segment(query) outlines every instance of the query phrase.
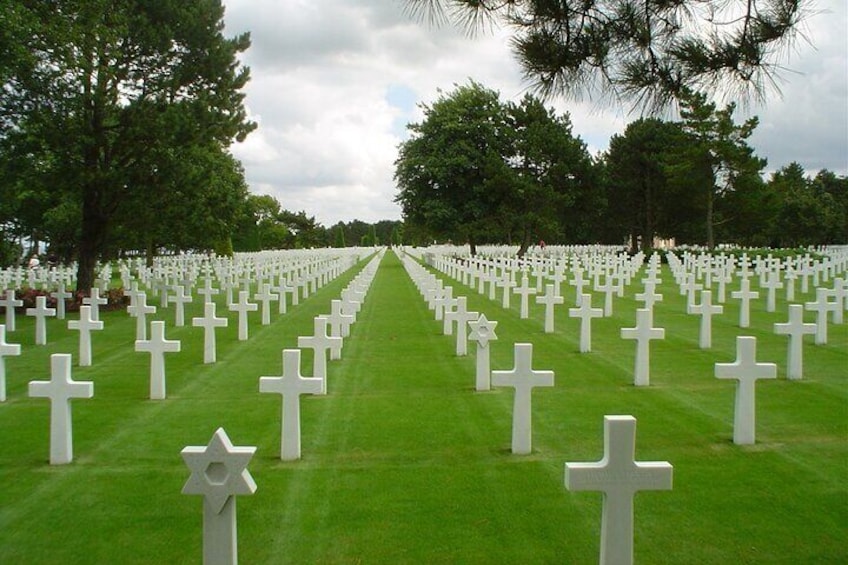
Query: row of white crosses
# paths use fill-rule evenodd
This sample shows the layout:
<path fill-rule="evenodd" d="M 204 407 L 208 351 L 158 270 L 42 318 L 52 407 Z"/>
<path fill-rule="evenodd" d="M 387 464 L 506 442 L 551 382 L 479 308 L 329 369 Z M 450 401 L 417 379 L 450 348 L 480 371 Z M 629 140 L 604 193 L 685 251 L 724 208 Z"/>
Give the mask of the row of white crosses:
<path fill-rule="evenodd" d="M 48 397 L 51 401 L 50 464 L 56 465 L 69 463 L 73 460 L 71 398 L 91 398 L 93 394 L 93 383 L 73 381 L 71 377 L 71 354 L 53 354 L 51 358 L 51 379 L 47 381 L 31 381 L 29 387 L 29 395 L 33 397 Z M 136 350 L 150 352 L 151 359 L 150 398 L 155 399 L 165 398 L 165 380 L 164 353 L 180 351 L 180 342 L 165 339 L 163 321 L 153 321 L 151 325 L 152 339 L 146 340 L 146 333 L 136 343 Z M 92 288 L 91 295 L 83 300 L 84 304 L 80 308 L 80 319 L 68 321 L 68 328 L 80 331 L 79 350 L 80 366 L 91 366 L 91 346 L 90 331 L 103 329 L 103 322 L 98 319 L 97 309 L 107 301 L 99 296 L 99 287 Z M 47 307 L 45 296 L 38 296 L 35 307 L 28 312 L 36 318 L 36 345 L 46 344 L 45 319 L 56 314 L 57 309 Z M 6 343 L 6 326 L 0 324 L 0 401 L 5 401 L 6 397 L 4 356 L 20 355 L 20 345 Z M 14 308 L 20 305 L 14 297 L 14 291 L 5 292 L 8 319 L 14 324 Z M 142 300 L 132 306 L 142 315 L 152 312 L 144 306 L 144 293 L 138 292 L 136 297 Z M 108 275 L 102 272 L 101 277 L 108 280 Z"/>
<path fill-rule="evenodd" d="M 467 311 L 466 296 L 452 297 L 452 287 L 444 287 L 441 280 L 425 269 L 410 256 L 401 257 L 406 271 L 431 309 L 435 311 L 439 305 L 442 309 L 443 331 L 445 335 L 456 334 L 456 356 L 467 356 L 466 344 L 469 339 L 476 340 L 478 360 L 475 382 L 477 391 L 489 390 L 491 386 L 505 386 L 514 388 L 514 399 L 511 449 L 514 454 L 529 454 L 532 450 L 531 401 L 532 389 L 539 386 L 554 387 L 554 375 L 552 371 L 537 371 L 532 368 L 532 343 L 518 343 L 514 345 L 515 365 L 511 370 L 489 371 L 489 342 L 498 338 L 494 332 L 497 322 L 490 322 L 483 313 Z M 472 330 L 470 335 L 466 332 L 469 326 Z"/>
<path fill-rule="evenodd" d="M 276 393 L 282 395 L 282 405 L 280 459 L 286 461 L 301 459 L 300 396 L 304 394 L 322 395 L 327 394 L 327 350 L 332 359 L 340 359 L 344 338 L 350 335 L 350 326 L 356 321 L 356 314 L 364 300 L 383 254 L 379 252 L 344 290 L 341 299 L 331 301 L 331 312 L 329 316 L 319 316 L 314 319 L 314 336 L 298 336 L 298 349 L 284 349 L 282 353 L 282 376 L 260 376 L 259 387 L 261 393 Z M 313 348 L 313 375 L 305 378 L 301 373 L 301 348 Z"/>
<path fill-rule="evenodd" d="M 710 276 L 714 269 L 721 268 L 722 272 L 733 271 L 736 259 L 731 256 L 719 256 L 684 254 L 683 262 L 670 252 L 668 258 L 682 294 L 687 295 L 687 313 L 700 316 L 699 347 L 709 349 L 712 345 L 712 318 L 724 312 L 723 306 L 713 303 L 711 290 L 702 290 L 716 280 L 720 283 L 720 301 L 724 301 L 724 282 L 731 283 L 732 277 Z M 809 261 L 809 256 L 787 261 L 789 273 L 793 263 L 803 272 L 816 268 L 825 274 L 822 279 L 833 277 L 832 288 L 816 287 L 816 300 L 805 304 L 805 309 L 816 312 L 815 341 L 818 345 L 827 343 L 827 314 L 832 314 L 834 324 L 843 323 L 843 311 L 848 308 L 848 285 L 843 277 L 835 276 L 848 265 L 847 252 L 837 250 L 820 265 Z M 651 327 L 653 303 L 662 300 L 662 295 L 656 293 L 656 285 L 662 282 L 659 278 L 659 255 L 653 254 L 648 262 L 643 292 L 635 295 L 649 311 L 647 315 L 637 311 L 637 326 L 633 328 L 622 328 L 622 338 L 637 340 L 637 352 L 634 371 L 634 385 L 647 385 L 649 381 L 649 343 L 651 339 L 663 339 L 663 329 Z M 595 289 L 605 291 L 605 308 L 601 310 L 583 302 L 586 296 L 591 302 L 591 295 L 584 293 L 575 301 L 578 307 L 569 309 L 569 315 L 580 319 L 580 352 L 591 352 L 591 319 L 611 313 L 611 296 L 614 289 L 620 290 L 643 261 L 639 256 L 626 263 L 615 255 L 613 261 L 603 268 L 604 261 L 596 258 L 584 261 L 593 272 L 596 280 L 606 271 L 607 278 L 615 278 L 619 283 L 596 284 Z M 779 270 L 780 262 L 769 257 L 763 260 L 758 256 L 755 260 L 757 266 L 751 269 L 745 256 L 740 259 L 741 290 L 733 292 L 734 297 L 740 299 L 740 328 L 750 326 L 750 301 L 759 295 L 750 290 L 749 279 L 758 272 L 763 285 L 768 286 L 774 272 Z M 444 258 L 431 254 L 433 264 L 444 269 L 446 274 L 461 273 L 475 262 L 468 260 L 458 261 L 452 257 Z M 799 374 L 800 342 L 796 337 L 791 337 L 789 371 L 792 379 Z M 545 321 L 546 331 L 553 328 L 553 301 L 546 298 L 538 297 L 537 302 L 546 304 Z M 573 284 L 579 292 L 588 281 L 583 278 L 579 259 L 575 263 Z M 791 321 L 785 331 L 794 336 L 802 327 Z M 618 265 L 624 274 L 614 275 L 609 265 Z M 699 289 L 701 293 L 700 303 L 695 303 L 694 296 Z M 477 259 L 478 264 L 487 265 L 487 259 Z M 526 277 L 521 287 L 532 293 L 527 287 Z M 774 292 L 769 292 L 769 301 L 774 302 Z M 696 283 L 703 277 L 705 284 Z"/>
<path fill-rule="evenodd" d="M 604 497 L 600 546 L 600 564 L 633 563 L 633 499 L 636 492 L 644 490 L 669 490 L 672 486 L 672 466 L 667 462 L 640 462 L 635 460 L 635 419 L 631 416 L 604 416 L 604 455 L 600 461 L 592 463 L 566 463 L 565 484 L 569 490 L 584 490 L 601 491 Z M 514 388 L 512 439 L 512 453 L 525 454 L 532 452 L 531 394 L 534 387 L 550 387 L 554 385 L 554 372 L 532 369 L 532 343 L 515 343 L 515 365 L 511 370 L 491 372 L 491 384 L 495 386 L 509 386 Z M 448 287 L 442 287 L 441 280 L 435 277 L 410 257 L 404 257 L 404 267 L 432 309 Z M 478 358 L 490 340 L 496 339 L 494 332 L 495 322 L 489 322 L 483 314 L 476 320 L 467 321 L 473 330 L 469 338 L 478 340 Z M 480 367 L 478 363 L 477 390 L 488 390 L 488 383 L 480 382 Z"/>
<path fill-rule="evenodd" d="M 787 363 L 787 378 L 794 381 L 803 377 L 803 335 L 816 334 L 816 344 L 826 344 L 827 312 L 833 313 L 834 323 L 843 323 L 842 312 L 848 305 L 846 298 L 848 291 L 844 278 L 836 276 L 848 263 L 843 254 L 833 261 L 827 261 L 825 265 L 835 265 L 824 278 L 833 277 L 833 288 L 816 287 L 817 300 L 809 304 L 789 304 L 789 322 L 774 324 L 774 333 L 789 336 Z M 716 378 L 734 378 L 738 382 L 734 414 L 734 443 L 749 444 L 755 442 L 755 383 L 759 378 L 776 378 L 776 365 L 768 363 L 757 363 L 755 359 L 756 338 L 740 336 L 737 342 L 737 361 L 731 364 L 716 363 Z M 636 295 L 637 300 L 644 301 L 646 308 L 638 309 L 636 328 L 622 328 L 620 337 L 637 341 L 634 371 L 634 385 L 649 386 L 649 344 L 651 340 L 664 338 L 664 329 L 653 327 L 652 309 L 654 302 L 662 300 L 662 295 L 655 294 L 655 286 L 661 282 L 659 278 L 659 255 L 653 255 L 648 263 L 643 293 Z M 687 294 L 687 313 L 701 315 L 699 346 L 704 349 L 711 348 L 711 317 L 722 312 L 722 307 L 711 303 L 711 292 L 695 284 L 695 274 L 686 270 L 674 255 L 668 254 L 683 294 Z M 591 295 L 584 294 L 580 308 L 570 309 L 570 315 L 581 318 L 581 352 L 591 351 L 591 337 L 590 324 L 592 317 L 602 317 L 601 309 L 591 307 Z M 746 299 L 751 297 L 745 284 L 754 273 L 749 270 L 747 261 L 742 257 L 740 275 L 742 282 L 741 298 Z M 803 323 L 803 308 L 817 312 L 816 324 Z M 768 269 L 760 267 L 756 269 L 767 282 L 770 276 Z M 701 304 L 695 304 L 692 297 L 696 290 L 701 290 Z M 746 307 L 739 324 L 744 328 L 747 323 Z M 725 263 L 733 264 L 732 257 L 726 259 Z M 687 259 L 691 260 L 696 256 L 688 255 Z M 836 298 L 832 303 L 828 297 Z"/>
<path fill-rule="evenodd" d="M 237 558 L 236 495 L 253 495 L 258 487 L 246 467 L 256 450 L 256 446 L 234 446 L 223 428 L 218 428 L 206 446 L 187 446 L 180 453 L 192 473 L 182 489 L 183 494 L 203 495 L 203 562 L 207 564 L 236 564 Z M 301 349 L 284 349 L 282 353 L 283 374 L 279 376 L 263 376 L 259 378 L 259 393 L 276 393 L 282 396 L 281 441 L 281 460 L 300 459 L 300 395 L 305 394 L 326 394 L 326 375 L 309 377 L 302 376 L 300 366 Z M 382 254 L 378 254 L 347 288 L 355 287 L 355 294 L 363 297 L 373 277 Z M 309 343 L 315 346 L 316 360 L 325 355 L 325 348 Z M 332 337 L 338 341 L 340 351 L 342 337 Z M 338 324 L 339 331 L 347 325 Z M 319 325 L 316 321 L 316 334 L 317 338 Z"/>

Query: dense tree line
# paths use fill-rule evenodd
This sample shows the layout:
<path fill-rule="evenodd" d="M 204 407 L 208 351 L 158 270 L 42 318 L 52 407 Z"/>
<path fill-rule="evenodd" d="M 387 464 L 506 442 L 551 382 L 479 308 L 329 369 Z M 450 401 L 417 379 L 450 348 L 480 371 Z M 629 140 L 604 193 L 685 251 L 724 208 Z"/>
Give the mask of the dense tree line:
<path fill-rule="evenodd" d="M 471 81 L 423 107 L 424 121 L 410 125 L 411 138 L 401 145 L 396 165 L 397 201 L 401 204 L 410 240 L 440 240 L 474 244 L 480 241 L 519 244 L 521 254 L 531 242 L 588 243 L 630 243 L 631 249 L 652 247 L 655 238 L 673 238 L 679 243 L 714 246 L 717 241 L 747 245 L 790 246 L 848 242 L 848 180 L 825 170 L 810 178 L 797 163 L 783 168 L 766 181 L 761 176 L 768 162 L 757 156 L 746 141 L 757 126 L 756 117 L 736 124 L 733 103 L 720 109 L 700 93 L 686 92 L 681 97 L 679 122 L 645 118 L 631 122 L 623 133 L 612 137 L 607 152 L 590 158 L 581 139 L 573 135 L 568 115 L 558 116 L 529 94 L 518 103 L 501 102 L 497 93 Z"/>
<path fill-rule="evenodd" d="M 247 196 L 243 204 L 239 209 L 237 222 L 232 237 L 234 251 L 256 251 L 268 249 L 297 249 L 327 247 L 367 246 L 386 245 L 400 245 L 403 241 L 403 223 L 399 221 L 384 220 L 371 224 L 356 220 L 348 222 L 340 222 L 328 228 L 317 222 L 316 217 L 308 216 L 304 211 L 294 212 L 285 209 L 277 199 L 269 195 L 251 195 Z"/>
<path fill-rule="evenodd" d="M 250 75 L 236 57 L 249 46 L 248 34 L 227 38 L 222 35 L 224 8 L 219 0 L 124 0 L 30 0 L 0 3 L 0 223 L 7 238 L 29 237 L 34 241 L 48 241 L 55 256 L 78 261 L 77 288 L 90 289 L 96 261 L 123 246 L 136 249 L 210 247 L 226 251 L 238 208 L 247 191 L 240 165 L 227 150 L 233 140 L 241 140 L 256 126 L 246 119 L 242 90 Z"/>

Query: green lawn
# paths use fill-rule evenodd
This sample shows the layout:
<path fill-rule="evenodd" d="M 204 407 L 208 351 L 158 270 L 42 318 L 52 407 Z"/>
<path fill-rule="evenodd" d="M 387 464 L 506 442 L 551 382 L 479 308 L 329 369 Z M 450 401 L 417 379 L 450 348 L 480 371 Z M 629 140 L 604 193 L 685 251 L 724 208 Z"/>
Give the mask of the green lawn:
<path fill-rule="evenodd" d="M 587 563 L 597 562 L 602 495 L 590 492 L 572 493 L 563 488 L 565 461 L 596 461 L 602 456 L 604 414 L 631 414 L 637 418 L 636 459 L 670 461 L 674 467 L 674 490 L 636 496 L 635 557 L 638 563 L 848 563 L 848 325 L 829 326 L 829 345 L 819 346 L 804 338 L 804 381 L 785 380 L 787 337 L 772 334 L 772 323 L 787 321 L 785 302 L 779 301 L 777 314 L 766 313 L 764 294 L 752 305 L 752 328 L 738 329 L 738 311 L 731 301 L 713 321 L 713 349 L 698 349 L 698 317 L 685 315 L 685 303 L 667 270 L 663 272 L 663 301 L 655 306 L 655 325 L 666 329 L 666 340 L 651 342 L 651 387 L 631 386 L 635 342 L 619 339 L 620 328 L 634 326 L 638 282 L 615 302 L 614 317 L 593 320 L 593 352 L 578 353 L 578 322 L 557 306 L 556 334 L 543 334 L 543 308 L 532 303 L 529 320 L 520 320 L 515 296 L 510 311 L 452 280 L 456 292 L 468 296 L 469 307 L 500 323 L 492 350 L 492 369 L 512 368 L 514 342 L 534 343 L 534 368 L 555 371 L 556 385 L 533 393 L 533 454 L 519 457 L 510 453 L 512 391 L 474 392 L 474 356 L 457 358 L 453 336 L 446 336 L 393 253 L 385 256 L 339 361 L 330 361 L 327 397 L 302 397 L 302 460 L 284 463 L 279 460 L 280 396 L 258 393 L 258 377 L 281 374 L 281 349 L 295 347 L 298 335 L 312 335 L 312 317 L 330 312 L 330 303 L 365 263 L 347 273 L 263 328 L 258 311 L 251 314 L 250 341 L 238 342 L 235 315 L 218 335 L 218 364 L 203 365 L 201 329 L 173 327 L 173 310 L 160 310 L 154 318 L 168 321 L 167 338 L 182 340 L 182 353 L 167 355 L 168 399 L 148 401 L 149 355 L 133 352 L 135 321 L 123 312 L 103 313 L 107 331 L 93 333 L 93 367 L 74 367 L 74 379 L 95 381 L 94 399 L 73 401 L 75 462 L 65 466 L 49 466 L 49 401 L 26 396 L 27 381 L 49 379 L 49 354 L 77 351 L 77 334 L 55 319 L 48 324 L 48 346 L 34 346 L 33 320 L 21 316 L 6 341 L 23 344 L 23 356 L 6 359 L 8 401 L 0 406 L 0 563 L 196 563 L 201 561 L 201 498 L 179 493 L 190 472 L 179 455 L 185 445 L 206 445 L 217 426 L 224 427 L 234 444 L 258 446 L 249 468 L 258 486 L 256 494 L 238 499 L 239 556 L 242 563 Z M 736 335 L 757 336 L 759 361 L 777 362 L 779 379 L 757 384 L 757 445 L 736 447 L 732 442 L 734 383 L 713 378 L 713 364 L 734 361 Z M 185 311 L 187 320 L 202 313 L 197 300 Z M 303 375 L 311 375 L 311 352 L 304 351 Z"/>

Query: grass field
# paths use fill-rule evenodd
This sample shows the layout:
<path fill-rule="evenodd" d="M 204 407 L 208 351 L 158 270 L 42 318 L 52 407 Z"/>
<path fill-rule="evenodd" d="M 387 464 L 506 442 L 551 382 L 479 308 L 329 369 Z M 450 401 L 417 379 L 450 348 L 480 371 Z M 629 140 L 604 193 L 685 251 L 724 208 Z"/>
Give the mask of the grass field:
<path fill-rule="evenodd" d="M 519 320 L 517 299 L 509 311 L 455 281 L 446 281 L 476 310 L 499 322 L 492 347 L 492 369 L 510 369 L 514 342 L 534 343 L 534 368 L 555 371 L 556 386 L 533 391 L 533 454 L 520 456 L 510 454 L 512 391 L 474 392 L 474 356 L 456 357 L 454 337 L 445 336 L 398 260 L 390 251 L 384 258 L 339 361 L 329 362 L 328 396 L 302 398 L 302 460 L 279 461 L 280 397 L 258 392 L 258 377 L 281 374 L 281 349 L 295 347 L 298 335 L 312 335 L 312 317 L 326 313 L 362 263 L 264 327 L 252 312 L 249 341 L 238 342 L 235 315 L 218 335 L 218 363 L 203 365 L 201 329 L 173 327 L 173 310 L 161 308 L 154 318 L 168 321 L 167 338 L 182 340 L 182 353 L 167 355 L 168 399 L 148 401 L 149 355 L 134 352 L 135 321 L 124 312 L 104 312 L 106 331 L 93 333 L 93 367 L 74 367 L 74 379 L 95 382 L 94 399 L 73 401 L 75 462 L 65 466 L 49 466 L 49 401 L 26 397 L 27 381 L 48 379 L 50 353 L 77 353 L 77 335 L 56 319 L 49 322 L 47 346 L 34 346 L 33 320 L 21 316 L 6 341 L 23 344 L 22 356 L 6 358 L 8 400 L 0 408 L 0 563 L 196 563 L 201 561 L 201 498 L 179 494 L 190 473 L 179 455 L 185 445 L 206 445 L 217 426 L 224 427 L 234 444 L 259 448 L 248 468 L 259 486 L 255 495 L 238 499 L 239 556 L 242 563 L 588 563 L 597 562 L 602 495 L 567 492 L 563 483 L 565 461 L 596 461 L 602 456 L 604 414 L 631 414 L 637 418 L 636 459 L 669 461 L 674 467 L 674 490 L 636 495 L 635 559 L 644 564 L 846 563 L 848 552 L 848 325 L 829 326 L 829 345 L 804 344 L 804 380 L 785 380 L 787 337 L 772 334 L 772 323 L 787 321 L 785 302 L 779 301 L 777 314 L 766 313 L 764 297 L 752 304 L 752 328 L 738 329 L 738 311 L 731 300 L 713 321 L 713 349 L 698 349 L 698 317 L 685 315 L 685 303 L 667 270 L 663 274 L 663 301 L 655 306 L 655 325 L 666 329 L 666 340 L 651 342 L 651 387 L 631 386 L 635 343 L 619 338 L 620 328 L 635 325 L 637 283 L 615 301 L 613 317 L 593 320 L 593 352 L 578 353 L 578 322 L 558 306 L 555 334 L 543 334 L 543 308 L 532 303 L 530 320 Z M 732 443 L 734 383 L 713 378 L 714 363 L 734 361 L 736 335 L 757 336 L 759 361 L 777 362 L 779 379 L 757 384 L 757 445 L 737 446 Z M 186 311 L 186 319 L 202 314 L 197 298 Z M 311 375 L 311 352 L 304 351 L 303 375 Z"/>

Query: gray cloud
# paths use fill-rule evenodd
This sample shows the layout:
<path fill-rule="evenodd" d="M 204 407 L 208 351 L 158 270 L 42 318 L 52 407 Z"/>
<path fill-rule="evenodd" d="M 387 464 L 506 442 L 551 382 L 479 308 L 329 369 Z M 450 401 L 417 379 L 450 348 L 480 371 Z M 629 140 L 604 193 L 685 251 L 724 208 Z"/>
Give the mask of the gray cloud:
<path fill-rule="evenodd" d="M 232 150 L 244 163 L 247 179 L 253 192 L 275 195 L 288 210 L 305 211 L 326 225 L 354 219 L 369 221 L 400 218 L 400 210 L 394 203 L 393 173 L 398 144 L 406 137 L 405 124 L 422 119 L 419 103 L 432 103 L 440 92 L 473 79 L 500 92 L 503 99 L 519 99 L 528 88 L 508 47 L 509 33 L 498 29 L 470 38 L 448 26 L 435 28 L 407 18 L 401 0 L 225 0 L 227 33 L 251 32 L 253 45 L 243 58 L 252 71 L 245 104 L 260 128 Z M 818 50 L 802 43 L 786 65 L 804 74 L 786 74 L 783 99 L 771 97 L 765 107 L 752 107 L 737 115 L 758 114 L 762 123 L 750 141 L 759 155 L 769 158 L 770 170 L 798 160 L 810 173 L 823 167 L 848 175 L 848 67 L 848 47 L 845 42 L 846 12 L 843 0 L 822 1 L 832 12 L 810 17 L 808 34 Z M 571 115 L 574 130 L 594 152 L 606 149 L 609 138 L 637 118 L 618 110 L 554 99 L 548 104 Z"/>

